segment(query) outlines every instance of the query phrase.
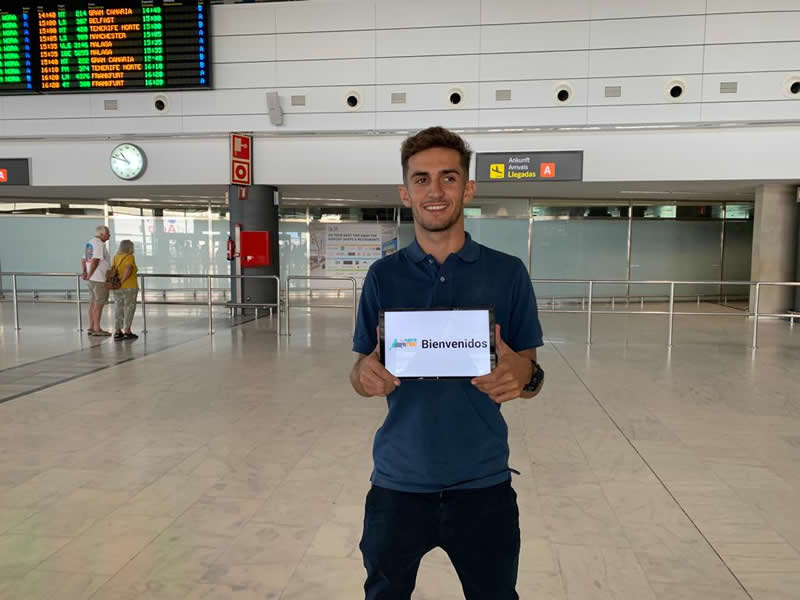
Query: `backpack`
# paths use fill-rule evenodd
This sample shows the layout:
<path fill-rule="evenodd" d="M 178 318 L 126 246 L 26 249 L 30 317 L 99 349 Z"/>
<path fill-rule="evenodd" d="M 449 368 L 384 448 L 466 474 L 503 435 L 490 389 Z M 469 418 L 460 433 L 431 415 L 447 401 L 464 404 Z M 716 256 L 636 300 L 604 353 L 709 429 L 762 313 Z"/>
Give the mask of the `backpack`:
<path fill-rule="evenodd" d="M 122 284 L 120 278 L 119 273 L 116 267 L 112 265 L 107 271 L 106 275 L 105 288 L 109 290 L 116 290 L 121 288 Z"/>

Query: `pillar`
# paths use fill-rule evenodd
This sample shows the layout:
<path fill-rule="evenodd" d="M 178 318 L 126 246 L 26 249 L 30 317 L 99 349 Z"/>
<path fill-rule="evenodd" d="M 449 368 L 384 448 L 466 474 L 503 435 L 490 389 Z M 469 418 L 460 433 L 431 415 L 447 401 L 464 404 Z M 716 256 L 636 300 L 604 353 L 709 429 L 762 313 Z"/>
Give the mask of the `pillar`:
<path fill-rule="evenodd" d="M 757 188 L 755 196 L 755 211 L 753 235 L 751 274 L 751 281 L 795 281 L 797 257 L 798 223 L 797 187 L 792 185 L 774 184 L 766 184 Z M 794 306 L 795 289 L 787 287 L 762 286 L 760 292 L 759 313 L 783 313 Z M 751 291 L 750 301 L 751 311 L 754 307 L 754 287 Z"/>
<path fill-rule="evenodd" d="M 246 199 L 240 199 L 239 186 L 231 185 L 229 189 L 230 219 L 230 237 L 235 240 L 235 227 L 238 223 L 243 231 L 270 231 L 271 251 L 271 266 L 243 268 L 243 275 L 280 275 L 278 234 L 279 230 L 278 207 L 275 199 L 277 191 L 275 187 L 264 185 L 249 186 Z M 244 279 L 242 283 L 242 299 L 238 299 L 236 280 L 231 280 L 232 298 L 234 302 L 275 303 L 277 299 L 275 280 L 269 279 L 260 280 L 254 279 Z"/>

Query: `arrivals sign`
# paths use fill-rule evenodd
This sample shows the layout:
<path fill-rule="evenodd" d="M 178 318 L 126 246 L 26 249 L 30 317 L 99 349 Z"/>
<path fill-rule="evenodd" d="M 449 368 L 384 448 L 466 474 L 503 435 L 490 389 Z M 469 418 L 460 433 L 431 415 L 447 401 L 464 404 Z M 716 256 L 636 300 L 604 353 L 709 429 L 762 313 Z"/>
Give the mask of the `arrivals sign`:
<path fill-rule="evenodd" d="M 520 181 L 581 181 L 583 177 L 583 151 L 554 151 L 549 152 L 487 153 L 476 153 L 476 181 L 481 182 Z"/>
<path fill-rule="evenodd" d="M 8 184 L 9 185 L 30 185 L 29 164 L 29 159 L 10 159 L 0 158 L 0 185 Z"/>

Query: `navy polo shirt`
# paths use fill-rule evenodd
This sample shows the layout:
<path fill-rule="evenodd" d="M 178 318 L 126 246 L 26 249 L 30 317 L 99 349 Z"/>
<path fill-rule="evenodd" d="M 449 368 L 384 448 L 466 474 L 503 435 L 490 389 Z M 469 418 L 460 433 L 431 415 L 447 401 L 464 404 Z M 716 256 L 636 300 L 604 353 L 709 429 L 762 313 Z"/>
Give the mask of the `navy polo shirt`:
<path fill-rule="evenodd" d="M 388 397 L 388 415 L 375 436 L 373 450 L 374 468 L 371 480 L 377 486 L 408 492 L 435 492 L 448 489 L 489 487 L 509 479 L 508 429 L 499 406 L 466 380 L 405 380 Z M 492 306 L 504 340 L 515 351 L 543 346 L 542 335 L 535 297 L 527 269 L 519 259 L 476 243 L 467 232 L 465 246 L 458 252 L 450 255 L 441 266 L 415 242 L 398 252 L 372 264 L 364 282 L 352 350 L 369 355 L 376 348 L 379 310 L 406 308 L 448 308 Z"/>

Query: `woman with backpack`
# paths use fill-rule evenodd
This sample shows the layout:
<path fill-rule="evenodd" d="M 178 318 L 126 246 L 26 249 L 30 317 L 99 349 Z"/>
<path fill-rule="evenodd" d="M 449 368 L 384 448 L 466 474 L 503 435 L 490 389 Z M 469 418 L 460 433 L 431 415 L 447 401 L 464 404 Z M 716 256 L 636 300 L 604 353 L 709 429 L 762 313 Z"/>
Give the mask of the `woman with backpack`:
<path fill-rule="evenodd" d="M 115 332 L 113 337 L 115 341 L 139 339 L 137 335 L 132 333 L 130 328 L 135 311 L 139 288 L 137 275 L 138 271 L 134 256 L 134 243 L 130 240 L 122 240 L 119 249 L 113 260 L 113 266 L 119 278 L 120 286 L 114 290 L 115 306 Z"/>

